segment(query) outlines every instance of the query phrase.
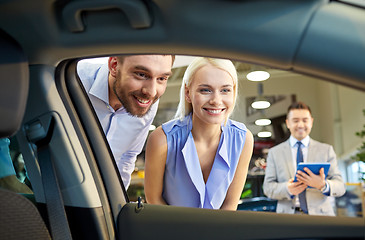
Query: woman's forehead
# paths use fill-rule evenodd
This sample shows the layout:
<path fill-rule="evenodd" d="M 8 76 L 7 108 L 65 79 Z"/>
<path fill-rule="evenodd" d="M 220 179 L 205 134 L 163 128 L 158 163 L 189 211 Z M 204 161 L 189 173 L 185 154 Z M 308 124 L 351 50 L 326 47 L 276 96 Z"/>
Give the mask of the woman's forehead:
<path fill-rule="evenodd" d="M 233 86 L 234 84 L 233 80 L 230 74 L 226 71 L 220 68 L 210 65 L 206 65 L 197 70 L 192 80 L 192 84 L 197 85 L 203 85 L 222 86 L 226 86 L 228 85 Z"/>

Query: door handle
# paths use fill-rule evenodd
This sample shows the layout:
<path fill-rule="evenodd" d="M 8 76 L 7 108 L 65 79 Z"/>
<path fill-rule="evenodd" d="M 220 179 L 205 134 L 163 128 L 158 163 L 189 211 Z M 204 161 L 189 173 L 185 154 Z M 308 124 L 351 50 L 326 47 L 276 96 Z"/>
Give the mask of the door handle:
<path fill-rule="evenodd" d="M 80 32 L 84 31 L 85 27 L 81 16 L 82 12 L 87 11 L 103 10 L 114 9 L 118 9 L 125 13 L 129 21 L 131 26 L 136 29 L 147 28 L 151 26 L 151 19 L 148 10 L 146 6 L 142 0 L 93 0 L 91 1 L 77 1 L 69 2 L 64 8 L 62 12 L 62 17 L 68 29 L 72 32 Z"/>

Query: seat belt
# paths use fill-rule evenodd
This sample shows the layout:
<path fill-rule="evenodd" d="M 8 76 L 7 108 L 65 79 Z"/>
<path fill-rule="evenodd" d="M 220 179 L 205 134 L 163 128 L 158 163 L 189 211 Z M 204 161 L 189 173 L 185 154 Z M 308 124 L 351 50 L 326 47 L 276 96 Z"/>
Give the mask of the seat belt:
<path fill-rule="evenodd" d="M 27 134 L 28 140 L 35 144 L 37 148 L 38 162 L 40 167 L 43 186 L 49 220 L 52 239 L 57 240 L 71 240 L 72 238 L 68 223 L 67 216 L 65 210 L 62 196 L 57 179 L 56 173 L 53 162 L 52 155 L 49 144 L 52 138 L 55 126 L 55 120 L 52 115 L 47 119 L 48 124 L 46 124 L 48 129 L 45 129 L 44 122 L 38 121 L 28 125 Z"/>

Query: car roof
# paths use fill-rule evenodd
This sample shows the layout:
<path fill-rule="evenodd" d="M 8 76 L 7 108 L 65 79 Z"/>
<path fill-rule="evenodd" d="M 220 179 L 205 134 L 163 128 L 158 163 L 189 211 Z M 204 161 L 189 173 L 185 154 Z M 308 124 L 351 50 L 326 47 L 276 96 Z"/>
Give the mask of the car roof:
<path fill-rule="evenodd" d="M 160 0 L 150 1 L 136 1 L 131 7 L 124 4 L 105 6 L 94 1 L 68 1 L 19 0 L 15 1 L 1 1 L 0 6 L 0 27 L 19 42 L 29 59 L 29 64 L 40 64 L 55 65 L 65 59 L 93 56 L 103 56 L 119 53 L 170 53 L 188 55 L 204 55 L 229 58 L 307 74 L 323 78 L 360 89 L 365 90 L 365 44 L 363 40 L 365 35 L 365 16 L 361 7 L 335 2 L 313 0 L 301 1 L 215 1 L 211 5 L 211 1 L 177 0 L 164 1 Z"/>

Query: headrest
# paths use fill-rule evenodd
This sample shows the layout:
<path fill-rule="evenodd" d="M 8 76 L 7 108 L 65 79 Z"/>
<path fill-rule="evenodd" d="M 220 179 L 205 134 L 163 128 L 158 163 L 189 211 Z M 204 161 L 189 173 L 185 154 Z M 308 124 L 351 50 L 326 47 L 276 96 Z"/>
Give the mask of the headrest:
<path fill-rule="evenodd" d="M 15 134 L 21 125 L 25 110 L 28 95 L 29 81 L 29 67 L 25 56 L 19 44 L 0 28 L 0 104 L 0 138 L 9 137 Z"/>

